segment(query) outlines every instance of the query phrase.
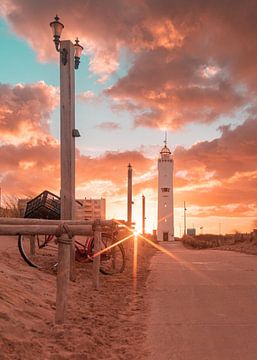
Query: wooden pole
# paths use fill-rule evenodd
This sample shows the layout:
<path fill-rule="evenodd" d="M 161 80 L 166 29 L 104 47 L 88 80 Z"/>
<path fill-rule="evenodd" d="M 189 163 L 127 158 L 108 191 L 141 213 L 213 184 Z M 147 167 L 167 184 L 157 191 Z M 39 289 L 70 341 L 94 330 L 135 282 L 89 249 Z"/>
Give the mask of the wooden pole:
<path fill-rule="evenodd" d="M 30 253 L 31 255 L 35 255 L 36 251 L 35 253 L 35 235 L 30 235 Z"/>
<path fill-rule="evenodd" d="M 138 239 L 137 235 L 134 235 L 133 240 L 133 246 L 134 244 L 133 253 L 133 288 L 135 292 L 137 288 L 137 277 L 138 259 Z"/>
<path fill-rule="evenodd" d="M 93 262 L 93 287 L 95 290 L 99 290 L 99 281 L 100 261 L 100 257 L 101 255 L 94 257 Z M 101 227 L 100 222 L 98 222 L 96 221 L 94 229 L 94 253 L 96 253 L 101 250 Z"/>
<path fill-rule="evenodd" d="M 0 225 L 0 235 L 37 235 L 35 234 L 44 235 L 51 235 L 49 234 L 55 235 L 57 229 L 57 225 L 19 225 L 15 226 L 11 225 Z M 72 233 L 72 234 L 77 235 L 89 235 L 87 236 L 93 235 L 92 226 L 90 225 L 69 225 L 69 228 Z"/>
<path fill-rule="evenodd" d="M 94 220 L 64 220 L 66 221 L 60 220 L 36 219 L 24 218 L 23 218 L 0 218 L 0 225 L 41 225 L 59 225 L 62 223 L 64 223 L 68 225 L 92 225 L 94 224 Z M 108 227 L 113 226 L 114 222 L 113 220 L 100 220 L 100 222 L 101 226 L 105 226 Z"/>
<path fill-rule="evenodd" d="M 62 234 L 60 238 L 58 238 L 58 260 L 57 281 L 56 304 L 55 322 L 58 324 L 62 324 L 64 321 L 66 307 L 68 294 L 68 288 L 70 277 L 70 252 L 71 240 L 67 234 Z"/>
<path fill-rule="evenodd" d="M 61 220 L 72 220 L 75 216 L 75 138 L 73 135 L 73 131 L 75 128 L 75 87 L 74 64 L 74 46 L 71 41 L 65 40 L 60 43 L 61 54 L 60 57 L 60 88 L 61 122 Z M 71 256 L 70 254 L 70 274 L 71 280 L 75 281 L 75 255 L 74 238 L 70 247 Z M 63 65 L 62 58 L 62 52 L 67 51 L 67 63 Z"/>

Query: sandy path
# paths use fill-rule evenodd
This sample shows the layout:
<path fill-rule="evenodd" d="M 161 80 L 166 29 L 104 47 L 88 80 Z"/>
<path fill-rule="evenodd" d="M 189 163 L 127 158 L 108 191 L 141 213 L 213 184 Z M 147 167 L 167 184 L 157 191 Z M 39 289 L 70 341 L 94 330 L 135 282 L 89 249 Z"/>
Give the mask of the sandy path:
<path fill-rule="evenodd" d="M 148 360 L 257 360 L 257 257 L 239 253 L 217 250 L 193 250 L 185 249 L 180 243 L 164 244 L 178 259 L 183 259 L 182 263 L 174 260 L 159 252 L 152 258 L 151 273 L 148 279 L 147 287 L 150 312 L 148 319 L 147 342 L 151 353 Z"/>

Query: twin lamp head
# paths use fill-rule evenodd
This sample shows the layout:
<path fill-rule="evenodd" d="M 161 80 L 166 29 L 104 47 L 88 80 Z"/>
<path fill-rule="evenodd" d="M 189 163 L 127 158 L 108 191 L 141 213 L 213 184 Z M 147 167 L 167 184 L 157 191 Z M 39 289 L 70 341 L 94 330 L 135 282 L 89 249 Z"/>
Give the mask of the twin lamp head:
<path fill-rule="evenodd" d="M 62 62 L 64 66 L 67 62 L 67 50 L 65 49 L 60 50 L 60 39 L 62 31 L 64 27 L 64 25 L 59 21 L 60 19 L 57 14 L 54 19 L 56 19 L 50 23 L 50 26 L 52 30 L 54 39 L 52 40 L 54 41 L 56 50 L 61 53 L 62 57 Z M 80 61 L 81 54 L 83 50 L 83 48 L 79 43 L 78 37 L 75 41 L 74 48 L 74 53 L 75 69 L 78 69 Z"/>

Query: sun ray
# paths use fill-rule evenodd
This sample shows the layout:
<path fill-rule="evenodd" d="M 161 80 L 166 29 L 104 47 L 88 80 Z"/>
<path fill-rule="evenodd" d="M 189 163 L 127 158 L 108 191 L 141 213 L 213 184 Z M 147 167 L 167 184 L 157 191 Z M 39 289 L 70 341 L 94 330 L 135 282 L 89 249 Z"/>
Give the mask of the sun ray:
<path fill-rule="evenodd" d="M 132 234 L 128 236 L 126 236 L 126 237 L 103 249 L 102 249 L 91 256 L 92 259 L 111 249 L 116 246 L 122 243 L 132 237 L 133 237 L 133 234 Z"/>
<path fill-rule="evenodd" d="M 123 226 L 125 228 L 132 233 L 134 233 L 134 228 L 130 227 L 124 223 L 118 220 L 114 219 L 112 220 L 119 225 Z"/>

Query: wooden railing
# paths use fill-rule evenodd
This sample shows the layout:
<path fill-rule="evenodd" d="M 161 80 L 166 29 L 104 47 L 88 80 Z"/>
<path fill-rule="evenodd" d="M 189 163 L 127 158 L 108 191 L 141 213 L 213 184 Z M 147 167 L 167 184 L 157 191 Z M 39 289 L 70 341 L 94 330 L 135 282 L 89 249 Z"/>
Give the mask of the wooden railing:
<path fill-rule="evenodd" d="M 65 311 L 67 304 L 67 295 L 69 283 L 69 280 L 75 278 L 75 274 L 71 274 L 76 270 L 74 265 L 75 259 L 73 248 L 74 250 L 74 236 L 79 235 L 94 236 L 94 249 L 96 253 L 100 250 L 101 238 L 103 230 L 110 229 L 116 226 L 115 222 L 111 220 L 79 221 L 77 220 L 56 220 L 34 219 L 10 218 L 0 218 L 0 235 L 34 235 L 38 234 L 49 235 L 56 235 L 58 246 L 58 262 L 57 279 L 56 302 L 55 322 L 61 324 L 64 322 L 65 315 Z M 95 256 L 93 260 L 93 286 L 97 291 L 99 288 L 99 280 L 100 256 Z"/>

